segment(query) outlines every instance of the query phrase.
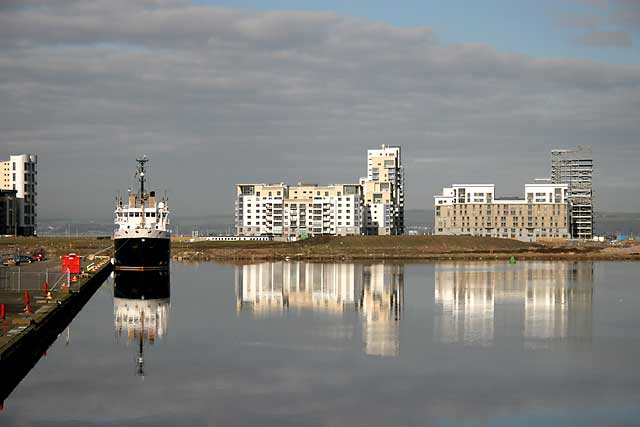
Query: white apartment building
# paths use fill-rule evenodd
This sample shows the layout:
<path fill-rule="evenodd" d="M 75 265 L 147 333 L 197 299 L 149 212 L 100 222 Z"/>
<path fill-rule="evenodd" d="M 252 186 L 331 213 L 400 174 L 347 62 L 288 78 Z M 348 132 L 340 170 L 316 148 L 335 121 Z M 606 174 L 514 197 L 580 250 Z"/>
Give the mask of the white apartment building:
<path fill-rule="evenodd" d="M 235 215 L 237 236 L 275 236 L 291 239 L 303 236 L 324 235 L 398 235 L 404 233 L 404 177 L 400 147 L 383 146 L 379 149 L 370 149 L 367 153 L 367 177 L 361 178 L 359 184 L 316 185 L 300 183 L 292 187 L 284 183 L 266 184 L 239 184 L 236 188 L 236 204 Z"/>
<path fill-rule="evenodd" d="M 443 189 L 442 194 L 434 196 L 435 212 L 435 235 L 466 235 L 511 238 L 532 242 L 540 238 L 570 238 L 570 209 L 567 184 L 555 184 L 538 182 L 533 184 L 525 184 L 525 198 L 496 198 L 494 184 L 458 184 Z"/>
<path fill-rule="evenodd" d="M 299 184 L 295 186 L 290 186 L 283 183 L 275 184 L 237 184 L 236 209 L 235 213 L 237 234 L 241 236 L 277 236 L 293 239 L 303 236 L 328 235 L 360 235 L 362 227 L 362 190 L 358 184 L 341 184 L 321 186 L 316 184 Z"/>
<path fill-rule="evenodd" d="M 31 236 L 36 235 L 37 231 L 37 156 L 30 154 L 22 154 L 20 155 L 11 155 L 8 161 L 0 162 L 0 189 L 7 190 L 16 190 L 16 195 L 17 221 L 16 235 Z"/>
<path fill-rule="evenodd" d="M 404 172 L 401 159 L 401 148 L 397 146 L 383 146 L 379 149 L 369 149 L 367 153 L 367 178 L 361 178 L 360 183 L 363 188 L 365 208 L 365 234 L 384 235 L 399 235 L 404 233 Z"/>

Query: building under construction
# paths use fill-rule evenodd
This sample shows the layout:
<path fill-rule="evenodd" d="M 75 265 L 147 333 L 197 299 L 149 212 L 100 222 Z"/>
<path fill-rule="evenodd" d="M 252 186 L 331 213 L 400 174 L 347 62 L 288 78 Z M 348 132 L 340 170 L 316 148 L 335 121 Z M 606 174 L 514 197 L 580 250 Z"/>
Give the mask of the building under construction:
<path fill-rule="evenodd" d="M 593 235 L 593 192 L 592 188 L 593 168 L 592 147 L 579 147 L 574 149 L 560 150 L 552 150 L 551 181 L 555 184 L 569 184 L 568 200 L 571 206 L 571 234 L 573 238 L 584 239 L 591 239 Z"/>

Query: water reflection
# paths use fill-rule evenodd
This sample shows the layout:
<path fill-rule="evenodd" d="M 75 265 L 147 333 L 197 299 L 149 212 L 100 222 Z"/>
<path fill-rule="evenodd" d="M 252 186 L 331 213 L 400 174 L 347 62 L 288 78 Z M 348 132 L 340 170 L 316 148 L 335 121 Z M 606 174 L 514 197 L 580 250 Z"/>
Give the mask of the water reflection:
<path fill-rule="evenodd" d="M 592 334 L 593 263 L 581 263 L 528 262 L 516 265 L 499 267 L 494 263 L 452 263 L 438 263 L 435 268 L 435 286 L 434 301 L 438 309 L 435 320 L 434 335 L 440 342 L 488 346 L 503 337 L 523 336 L 525 348 L 547 347 L 553 341 L 589 342 Z"/>
<path fill-rule="evenodd" d="M 257 318 L 268 316 L 279 316 L 286 312 L 307 310 L 335 315 L 340 315 L 348 311 L 358 312 L 362 327 L 362 335 L 365 351 L 368 355 L 395 356 L 399 351 L 399 324 L 401 317 L 403 302 L 403 285 L 404 267 L 399 265 L 382 264 L 368 265 L 344 264 L 323 264 L 300 262 L 268 262 L 266 263 L 238 266 L 236 270 L 236 285 L 237 307 L 239 313 L 248 313 Z"/>
<path fill-rule="evenodd" d="M 152 344 L 166 335 L 170 305 L 170 283 L 168 271 L 152 271 L 146 272 L 116 271 L 115 275 L 114 286 L 113 310 L 115 333 L 117 340 L 125 338 L 128 346 L 135 343 L 136 347 L 135 373 L 140 376 L 145 376 L 144 361 L 145 344 Z"/>

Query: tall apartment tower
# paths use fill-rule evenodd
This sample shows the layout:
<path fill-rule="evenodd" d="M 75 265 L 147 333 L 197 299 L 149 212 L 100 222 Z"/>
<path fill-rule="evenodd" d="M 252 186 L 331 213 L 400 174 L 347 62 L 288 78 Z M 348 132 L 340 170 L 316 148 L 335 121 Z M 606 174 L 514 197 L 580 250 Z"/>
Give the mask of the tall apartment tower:
<path fill-rule="evenodd" d="M 16 190 L 16 220 L 15 234 L 25 236 L 34 236 L 37 232 L 37 156 L 30 154 L 22 154 L 20 155 L 11 155 L 8 161 L 0 162 L 0 173 L 1 171 L 0 189 L 5 190 Z"/>
<path fill-rule="evenodd" d="M 551 173 L 551 182 L 555 184 L 567 184 L 569 189 L 568 198 L 571 208 L 570 216 L 571 224 L 571 237 L 581 239 L 591 239 L 593 235 L 593 225 L 594 221 L 593 210 L 593 191 L 592 187 L 593 169 L 593 160 L 591 147 L 579 147 L 574 149 L 562 150 L 558 149 L 552 150 Z"/>
<path fill-rule="evenodd" d="M 400 235 L 404 233 L 404 172 L 401 159 L 401 147 L 382 145 L 381 149 L 369 149 L 367 153 L 367 177 L 360 180 L 364 191 L 365 214 L 364 219 L 366 234 L 375 235 Z"/>

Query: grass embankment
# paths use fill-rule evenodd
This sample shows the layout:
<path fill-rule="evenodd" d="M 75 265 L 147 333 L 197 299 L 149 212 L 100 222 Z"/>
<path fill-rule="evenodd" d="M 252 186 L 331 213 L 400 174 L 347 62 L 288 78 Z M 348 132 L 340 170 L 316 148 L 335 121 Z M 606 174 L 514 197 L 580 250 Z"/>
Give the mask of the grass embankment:
<path fill-rule="evenodd" d="M 611 251 L 608 244 L 562 242 L 550 243 L 528 243 L 515 240 L 466 236 L 350 236 L 346 237 L 316 237 L 304 241 L 288 243 L 282 242 L 174 242 L 172 251 L 175 258 L 186 261 L 204 261 L 208 260 L 227 261 L 251 261 L 274 260 L 288 258 L 315 261 L 348 260 L 377 260 L 381 259 L 396 260 L 481 259 L 504 259 L 514 255 L 520 259 L 597 260 L 640 259 L 640 246 L 636 252 L 621 252 Z"/>
<path fill-rule="evenodd" d="M 513 255 L 520 259 L 575 260 L 640 260 L 640 246 L 633 243 L 620 246 L 612 246 L 608 244 L 585 242 L 528 243 L 509 239 L 463 236 L 350 236 L 346 237 L 317 237 L 298 242 L 250 241 L 231 242 L 227 241 L 220 242 L 208 241 L 191 243 L 187 239 L 175 238 L 172 243 L 172 256 L 179 261 L 220 261 L 237 262 L 278 260 L 288 258 L 315 261 L 367 260 L 417 260 L 460 259 L 505 259 Z M 33 237 L 29 238 L 0 238 L 0 254 L 15 254 L 18 248 L 21 254 L 29 254 L 43 249 L 50 259 L 73 251 L 84 256 L 109 248 L 101 254 L 111 255 L 113 244 L 111 240 L 86 237 Z"/>
<path fill-rule="evenodd" d="M 174 242 L 173 247 L 174 257 L 188 259 L 241 260 L 245 259 L 262 260 L 289 258 L 313 260 L 356 259 L 395 259 L 412 258 L 416 259 L 427 258 L 437 255 L 456 253 L 489 253 L 496 250 L 517 253 L 529 250 L 532 245 L 512 240 L 489 239 L 487 240 L 464 236 L 458 236 L 443 238 L 439 236 L 359 236 L 333 237 L 323 236 L 296 242 L 249 242 L 219 242 L 211 241 L 188 243 L 190 242 Z"/>

